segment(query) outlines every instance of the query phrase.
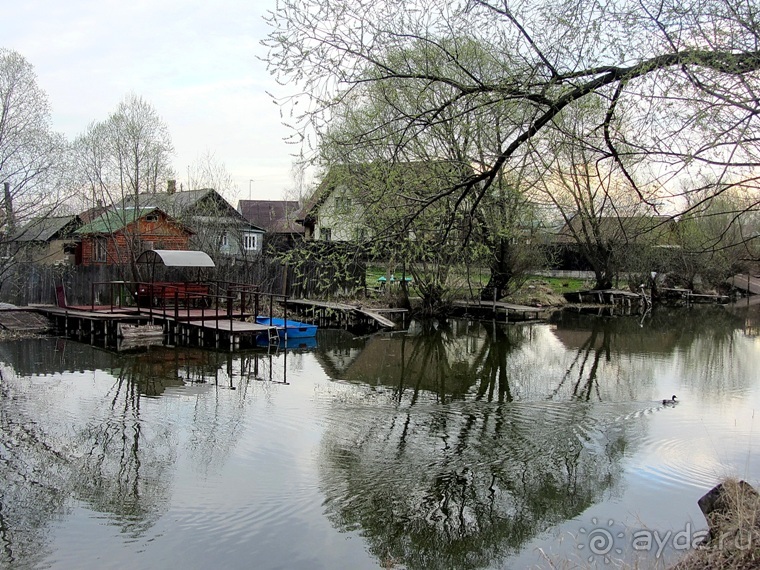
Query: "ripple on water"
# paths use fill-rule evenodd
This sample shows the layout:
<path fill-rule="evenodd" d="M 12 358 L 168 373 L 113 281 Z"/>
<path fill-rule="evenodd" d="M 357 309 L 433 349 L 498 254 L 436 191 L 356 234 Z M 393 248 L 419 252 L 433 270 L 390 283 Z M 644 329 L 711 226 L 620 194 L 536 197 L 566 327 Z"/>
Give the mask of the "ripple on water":
<path fill-rule="evenodd" d="M 701 416 L 692 416 L 689 412 L 679 413 L 674 410 L 665 422 L 651 422 L 638 444 L 638 451 L 629 469 L 632 478 L 645 488 L 682 488 L 686 486 L 702 490 L 712 487 L 717 481 L 727 477 L 746 477 L 755 471 L 760 465 L 752 456 L 751 434 L 727 425 L 722 421 Z M 737 466 L 742 466 L 743 473 L 736 473 Z"/>

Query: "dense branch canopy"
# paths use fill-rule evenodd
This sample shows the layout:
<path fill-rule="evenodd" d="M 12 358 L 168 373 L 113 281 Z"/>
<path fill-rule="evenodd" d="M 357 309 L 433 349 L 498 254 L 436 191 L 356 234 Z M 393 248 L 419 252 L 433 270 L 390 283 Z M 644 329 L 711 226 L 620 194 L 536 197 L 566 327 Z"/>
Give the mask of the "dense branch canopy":
<path fill-rule="evenodd" d="M 369 157 L 408 161 L 451 157 L 450 149 L 439 145 L 441 127 L 468 124 L 467 132 L 451 130 L 456 136 L 498 129 L 498 136 L 490 136 L 489 152 L 465 150 L 465 159 L 479 168 L 446 193 L 475 198 L 461 203 L 477 204 L 501 171 L 518 168 L 529 154 L 547 150 L 543 139 L 569 135 L 561 130 L 562 114 L 580 112 L 584 106 L 602 104 L 598 123 L 588 130 L 604 134 L 601 159 L 612 162 L 643 201 L 657 188 L 658 199 L 675 209 L 685 205 L 683 181 L 708 172 L 721 183 L 756 179 L 752 173 L 759 163 L 760 61 L 758 5 L 737 0 L 624 0 L 537 2 L 530 0 L 419 0 L 281 0 L 269 19 L 272 30 L 267 40 L 269 69 L 281 83 L 301 92 L 280 101 L 293 104 L 293 127 L 304 136 L 314 135 L 339 150 L 341 162 L 364 162 Z"/>

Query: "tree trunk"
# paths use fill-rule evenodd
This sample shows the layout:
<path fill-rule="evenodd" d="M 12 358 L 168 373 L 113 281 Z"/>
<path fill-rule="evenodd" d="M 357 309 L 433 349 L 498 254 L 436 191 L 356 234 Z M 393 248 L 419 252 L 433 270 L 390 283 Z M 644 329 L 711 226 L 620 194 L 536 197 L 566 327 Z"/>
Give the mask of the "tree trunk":
<path fill-rule="evenodd" d="M 498 245 L 495 249 L 490 268 L 490 277 L 488 282 L 481 292 L 481 300 L 486 301 L 498 300 L 502 298 L 507 294 L 509 285 L 514 276 L 514 272 L 512 264 L 512 249 L 508 239 L 500 237 Z"/>

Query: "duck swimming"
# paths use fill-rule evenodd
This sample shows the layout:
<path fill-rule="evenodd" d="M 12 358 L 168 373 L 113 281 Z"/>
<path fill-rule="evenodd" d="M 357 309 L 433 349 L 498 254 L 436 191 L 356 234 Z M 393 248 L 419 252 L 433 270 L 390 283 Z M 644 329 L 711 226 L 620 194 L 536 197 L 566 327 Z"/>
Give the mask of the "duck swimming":
<path fill-rule="evenodd" d="M 673 395 L 671 399 L 663 399 L 662 402 L 663 405 L 675 405 L 677 402 L 676 395 Z"/>

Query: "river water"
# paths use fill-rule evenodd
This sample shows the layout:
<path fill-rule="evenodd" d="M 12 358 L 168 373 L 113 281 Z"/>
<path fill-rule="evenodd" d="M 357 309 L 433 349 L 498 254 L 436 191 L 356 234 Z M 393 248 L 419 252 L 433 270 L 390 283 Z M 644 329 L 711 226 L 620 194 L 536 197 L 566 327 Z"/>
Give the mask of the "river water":
<path fill-rule="evenodd" d="M 344 331 L 320 331 L 315 344 L 270 354 L 265 351 L 230 353 L 157 347 L 134 353 L 117 353 L 57 337 L 0 343 L 0 566 L 10 568 L 144 569 L 527 568 L 605 567 L 620 560 L 641 567 L 665 567 L 701 538 L 706 524 L 697 506 L 698 498 L 726 476 L 760 480 L 760 412 L 760 314 L 757 308 L 696 307 L 637 317 L 605 318 L 563 311 L 549 323 L 516 326 L 455 320 L 446 325 L 413 323 L 407 332 L 355 338 Z M 662 405 L 675 393 L 678 405 Z"/>

